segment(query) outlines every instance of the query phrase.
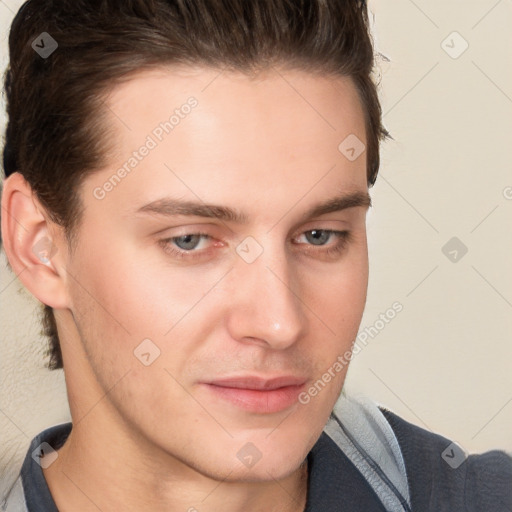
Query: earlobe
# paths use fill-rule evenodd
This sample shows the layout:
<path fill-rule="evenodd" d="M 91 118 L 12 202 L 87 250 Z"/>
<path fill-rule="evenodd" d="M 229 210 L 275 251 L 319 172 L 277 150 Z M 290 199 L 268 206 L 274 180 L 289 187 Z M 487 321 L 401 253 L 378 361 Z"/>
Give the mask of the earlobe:
<path fill-rule="evenodd" d="M 14 272 L 30 293 L 43 303 L 57 309 L 68 307 L 68 298 L 66 288 L 65 256 L 66 252 L 62 242 L 55 239 L 56 229 L 47 219 L 43 213 L 44 209 L 37 199 L 30 186 L 20 173 L 16 172 L 9 176 L 3 184 L 1 222 L 2 240 L 7 258 Z"/>

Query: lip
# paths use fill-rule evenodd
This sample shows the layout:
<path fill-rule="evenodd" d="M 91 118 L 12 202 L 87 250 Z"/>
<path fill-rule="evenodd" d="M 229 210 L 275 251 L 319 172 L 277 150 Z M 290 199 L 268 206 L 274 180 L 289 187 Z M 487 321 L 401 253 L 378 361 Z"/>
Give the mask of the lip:
<path fill-rule="evenodd" d="M 240 376 L 221 379 L 202 383 L 205 387 L 217 397 L 230 403 L 246 411 L 263 414 L 269 414 L 279 412 L 289 408 L 298 401 L 298 397 L 306 382 L 305 378 L 287 375 L 270 378 L 264 378 L 257 376 Z"/>

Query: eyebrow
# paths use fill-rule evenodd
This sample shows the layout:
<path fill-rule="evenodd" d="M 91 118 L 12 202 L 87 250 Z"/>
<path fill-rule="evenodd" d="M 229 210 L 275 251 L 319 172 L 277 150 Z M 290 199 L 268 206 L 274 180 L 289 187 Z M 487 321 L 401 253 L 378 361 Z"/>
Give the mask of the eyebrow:
<path fill-rule="evenodd" d="M 249 216 L 245 213 L 230 207 L 191 201 L 185 201 L 166 197 L 151 202 L 142 206 L 136 210 L 135 214 L 153 214 L 170 217 L 179 215 L 184 216 L 195 216 L 209 218 L 214 218 L 222 221 L 231 222 L 239 224 L 249 224 Z M 302 220 L 330 213 L 344 210 L 349 208 L 360 207 L 369 208 L 371 205 L 371 199 L 368 193 L 358 191 L 331 198 L 313 206 L 303 214 Z"/>

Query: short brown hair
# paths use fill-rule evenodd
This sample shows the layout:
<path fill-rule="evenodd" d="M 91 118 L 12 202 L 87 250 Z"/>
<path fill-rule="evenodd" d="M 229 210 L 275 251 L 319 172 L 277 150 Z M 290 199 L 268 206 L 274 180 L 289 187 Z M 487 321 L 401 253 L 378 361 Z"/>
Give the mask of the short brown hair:
<path fill-rule="evenodd" d="M 12 24 L 9 39 L 10 63 L 5 76 L 8 121 L 3 156 L 5 176 L 17 171 L 23 175 L 53 221 L 62 227 L 72 252 L 82 214 L 80 186 L 84 178 L 103 166 L 106 151 L 103 97 L 107 89 L 138 71 L 168 64 L 202 65 L 237 71 L 249 72 L 278 64 L 308 71 L 352 78 L 359 94 L 365 115 L 367 146 L 367 179 L 369 187 L 375 183 L 379 167 L 379 142 L 388 135 L 382 124 L 377 88 L 372 78 L 374 52 L 369 28 L 366 2 L 361 0 L 30 0 L 21 7 Z M 49 339 L 49 369 L 62 368 L 63 364 L 53 308 L 43 305 L 43 332 Z M 45 31 L 58 43 L 58 48 L 45 58 L 34 51 L 32 44 L 40 39 Z"/>

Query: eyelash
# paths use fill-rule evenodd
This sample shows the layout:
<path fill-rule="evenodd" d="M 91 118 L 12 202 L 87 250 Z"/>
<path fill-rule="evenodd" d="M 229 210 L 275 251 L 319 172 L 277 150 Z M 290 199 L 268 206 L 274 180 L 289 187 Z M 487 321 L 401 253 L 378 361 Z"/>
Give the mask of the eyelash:
<path fill-rule="evenodd" d="M 215 249 L 211 248 L 197 251 L 198 250 L 180 250 L 173 247 L 170 245 L 177 239 L 187 236 L 200 236 L 202 239 L 207 238 L 212 238 L 209 234 L 201 232 L 197 232 L 193 233 L 188 233 L 178 236 L 160 240 L 159 243 L 165 252 L 170 255 L 179 259 L 185 259 L 192 260 L 209 255 Z M 323 232 L 338 237 L 339 242 L 332 247 L 322 251 L 320 253 L 327 256 L 334 256 L 342 252 L 351 239 L 351 234 L 347 231 L 342 231 L 326 229 L 312 229 L 301 233 L 301 235 L 315 231 Z M 315 246 L 311 244 L 299 244 L 302 245 L 310 245 L 310 247 L 326 247 L 323 245 Z M 306 249 L 309 254 L 313 249 Z"/>

